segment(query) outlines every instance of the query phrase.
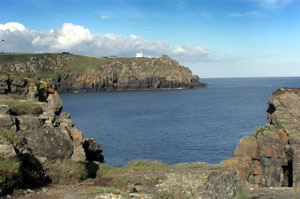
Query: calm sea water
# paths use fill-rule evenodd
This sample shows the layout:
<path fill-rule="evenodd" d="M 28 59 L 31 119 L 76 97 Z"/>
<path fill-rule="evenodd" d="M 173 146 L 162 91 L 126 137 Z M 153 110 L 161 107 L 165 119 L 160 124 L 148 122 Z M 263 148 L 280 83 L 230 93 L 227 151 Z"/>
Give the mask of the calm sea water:
<path fill-rule="evenodd" d="M 143 91 L 106 92 L 90 93 L 67 93 L 61 94 L 64 106 L 63 111 L 71 113 L 73 121 L 79 129 L 83 131 L 84 137 L 92 137 L 102 145 L 106 163 L 113 166 L 122 166 L 128 161 L 140 158 L 147 159 L 157 159 L 167 163 L 175 163 L 200 161 L 212 163 L 217 163 L 226 158 L 230 157 L 241 137 L 248 135 L 253 135 L 255 126 L 262 126 L 266 124 L 266 107 L 269 96 L 278 87 L 300 87 L 300 77 L 291 77 L 289 78 L 230 78 L 202 79 L 202 82 L 209 83 L 209 88 L 203 89 L 177 90 Z"/>

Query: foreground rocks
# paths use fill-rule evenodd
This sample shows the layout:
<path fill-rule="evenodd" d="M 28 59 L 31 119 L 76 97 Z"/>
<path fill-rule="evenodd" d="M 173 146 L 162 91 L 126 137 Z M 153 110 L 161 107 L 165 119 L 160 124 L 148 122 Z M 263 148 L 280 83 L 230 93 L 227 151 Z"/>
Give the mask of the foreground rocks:
<path fill-rule="evenodd" d="M 52 87 L 60 92 L 78 92 L 101 91 L 124 90 L 133 90 L 191 88 L 201 88 L 206 87 L 206 84 L 201 83 L 198 76 L 193 74 L 189 69 L 181 65 L 176 61 L 163 54 L 160 58 L 102 58 L 79 56 L 68 54 L 47 54 L 25 55 L 4 55 L 0 56 L 0 71 L 21 72 L 25 75 L 28 75 L 40 80 L 44 80 L 51 83 Z"/>
<path fill-rule="evenodd" d="M 48 86 L 46 82 L 36 81 L 30 79 L 8 75 L 0 75 L 0 176 L 0 195 L 8 194 L 14 187 L 30 187 L 41 186 L 56 180 L 52 171 L 54 167 L 59 168 L 59 165 L 69 166 L 70 170 L 65 175 L 71 175 L 70 172 L 78 173 L 85 171 L 88 173 L 84 167 L 87 161 L 95 161 L 104 162 L 101 146 L 92 139 L 88 139 L 82 138 L 82 134 L 73 124 L 69 114 L 65 113 L 61 113 L 62 107 L 62 103 L 57 92 Z M 77 172 L 71 169 L 77 167 Z M 77 182 L 82 176 L 78 175 Z M 89 147 L 85 147 L 86 143 L 89 143 Z M 73 179 L 75 183 L 77 179 Z"/>
<path fill-rule="evenodd" d="M 222 164 L 238 168 L 240 171 L 242 178 L 243 186 L 250 188 L 267 187 L 289 187 L 289 194 L 298 193 L 299 195 L 300 189 L 300 133 L 299 129 L 300 123 L 300 89 L 296 88 L 281 88 L 272 93 L 268 103 L 267 113 L 268 123 L 265 127 L 257 127 L 253 136 L 246 136 L 241 139 L 233 154 L 232 158 L 223 161 Z M 257 198 L 264 198 L 268 189 L 254 189 L 254 194 L 256 191 Z M 270 198 L 277 198 L 276 194 L 274 195 L 273 191 L 271 195 Z M 262 191 L 261 196 L 259 196 L 260 190 Z"/>

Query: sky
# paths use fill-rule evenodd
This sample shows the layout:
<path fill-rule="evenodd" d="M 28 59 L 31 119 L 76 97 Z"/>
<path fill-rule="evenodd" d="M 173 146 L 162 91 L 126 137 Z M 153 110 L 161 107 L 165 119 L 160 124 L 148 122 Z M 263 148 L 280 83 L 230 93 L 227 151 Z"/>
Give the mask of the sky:
<path fill-rule="evenodd" d="M 143 52 L 144 56 L 158 57 L 165 54 L 176 60 L 181 64 L 191 69 L 193 73 L 205 78 L 214 77 L 263 77 L 286 76 L 300 76 L 300 0 L 0 0 L 0 42 L 0 52 L 61 52 L 66 51 L 76 54 L 101 57 L 108 56 L 133 57 L 138 52 Z"/>

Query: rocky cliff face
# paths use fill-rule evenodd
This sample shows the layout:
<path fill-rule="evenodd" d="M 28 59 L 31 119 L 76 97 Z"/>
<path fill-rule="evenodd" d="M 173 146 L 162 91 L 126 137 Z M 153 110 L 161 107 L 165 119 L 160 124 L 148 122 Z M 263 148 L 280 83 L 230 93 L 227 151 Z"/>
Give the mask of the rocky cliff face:
<path fill-rule="evenodd" d="M 68 113 L 61 113 L 62 107 L 62 103 L 57 92 L 48 86 L 47 82 L 36 81 L 31 79 L 7 75 L 0 75 L 0 195 L 7 193 L 12 188 L 18 186 L 30 186 L 36 183 L 42 185 L 47 182 L 56 180 L 47 174 L 47 169 L 52 170 L 44 166 L 44 163 L 59 161 L 74 161 L 78 162 L 95 161 L 103 162 L 102 149 L 93 139 L 86 139 L 82 137 L 82 133 L 75 127 Z"/>
<path fill-rule="evenodd" d="M 160 58 L 96 58 L 72 55 L 50 54 L 38 54 L 34 56 L 26 55 L 0 55 L 0 71 L 20 72 L 51 83 L 52 87 L 60 92 L 77 91 L 81 92 L 94 91 L 126 90 L 149 89 L 164 89 L 187 88 L 202 88 L 207 86 L 200 82 L 198 76 L 193 74 L 188 68 L 182 66 L 176 61 L 163 54 Z"/>
<path fill-rule="evenodd" d="M 223 164 L 233 166 L 239 169 L 242 175 L 244 186 L 249 187 L 292 187 L 294 192 L 300 192 L 300 107 L 300 88 L 281 88 L 272 93 L 268 103 L 267 114 L 268 123 L 266 126 L 256 128 L 254 135 L 243 137 L 240 141 L 233 154 L 232 158 L 223 161 Z"/>

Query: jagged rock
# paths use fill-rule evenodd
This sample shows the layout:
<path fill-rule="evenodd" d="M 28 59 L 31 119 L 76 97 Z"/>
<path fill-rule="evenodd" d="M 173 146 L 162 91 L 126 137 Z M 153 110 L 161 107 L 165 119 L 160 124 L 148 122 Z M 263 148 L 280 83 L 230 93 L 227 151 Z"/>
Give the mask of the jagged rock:
<path fill-rule="evenodd" d="M 72 140 L 70 136 L 68 131 L 66 129 L 56 128 L 39 128 L 39 129 L 19 131 L 19 134 L 23 135 L 26 141 L 28 147 L 32 152 L 33 155 L 40 157 L 45 157 L 48 159 L 58 159 L 62 158 L 67 159 L 71 157 L 72 153 L 73 145 Z"/>
<path fill-rule="evenodd" d="M 240 141 L 235 150 L 232 156 L 233 157 L 249 157 L 254 158 L 256 157 L 257 149 L 257 139 L 253 136 L 244 136 Z"/>
<path fill-rule="evenodd" d="M 268 102 L 267 117 L 269 123 L 264 127 L 256 128 L 254 136 L 250 137 L 248 136 L 242 138 L 229 162 L 237 162 L 235 167 L 239 168 L 242 174 L 243 184 L 248 187 L 293 187 L 293 191 L 300 192 L 300 186 L 300 120 L 300 89 L 292 88 L 281 88 L 273 92 Z M 248 160 L 237 160 L 235 158 L 248 157 Z M 243 164 L 246 165 L 250 163 L 250 168 L 241 166 L 239 165 Z"/>
<path fill-rule="evenodd" d="M 268 102 L 267 118 L 269 123 L 272 124 L 277 125 L 280 129 L 281 127 L 286 130 L 288 134 L 295 132 L 300 132 L 300 102 L 299 104 L 300 96 L 300 89 L 296 88 L 281 88 L 273 92 Z"/>
<path fill-rule="evenodd" d="M 10 143 L 0 137 L 0 161 L 6 161 L 4 165 L 0 164 L 0 196 L 9 192 L 16 186 L 23 187 L 39 187 L 51 181 L 44 173 L 44 166 L 49 162 L 58 160 L 69 165 L 70 173 L 72 177 L 73 168 L 79 180 L 81 175 L 78 167 L 80 163 L 71 163 L 75 161 L 73 160 L 82 162 L 88 166 L 87 160 L 91 159 L 98 161 L 103 161 L 102 151 L 101 147 L 92 139 L 83 140 L 81 133 L 73 124 L 68 113 L 61 113 L 62 107 L 62 102 L 57 92 L 47 82 L 35 81 L 31 79 L 13 76 L 8 74 L 7 76 L 0 76 L 0 94 L 8 94 L 21 95 L 22 101 L 29 102 L 40 107 L 41 111 L 35 115 L 25 109 L 21 112 L 15 111 L 12 116 L 9 105 L 0 105 L 0 128 L 12 130 L 15 132 L 11 136 L 4 133 L 3 136 L 9 136 Z M 13 103 L 20 103 L 17 97 L 10 99 Z M 7 161 L 10 161 L 12 168 L 6 168 Z M 50 169 L 55 170 L 56 168 L 51 167 L 46 171 L 51 173 Z M 86 149 L 82 146 L 86 142 Z M 40 61 L 35 59 L 31 61 Z M 52 180 L 58 181 L 56 178 Z"/>
<path fill-rule="evenodd" d="M 95 141 L 95 139 L 87 138 L 86 137 L 83 141 L 83 146 L 86 156 L 86 160 L 89 161 L 95 161 L 104 162 L 104 158 L 102 154 L 102 149 L 101 145 L 97 144 Z"/>

